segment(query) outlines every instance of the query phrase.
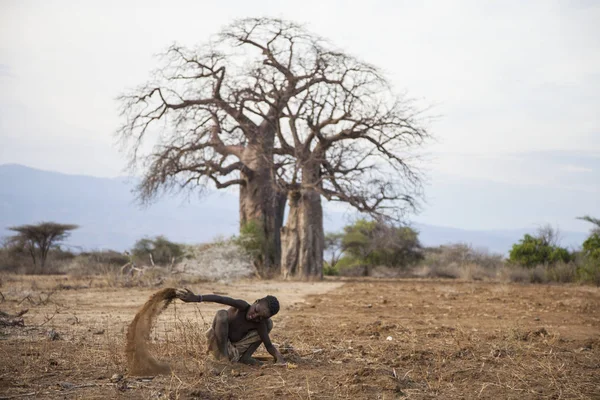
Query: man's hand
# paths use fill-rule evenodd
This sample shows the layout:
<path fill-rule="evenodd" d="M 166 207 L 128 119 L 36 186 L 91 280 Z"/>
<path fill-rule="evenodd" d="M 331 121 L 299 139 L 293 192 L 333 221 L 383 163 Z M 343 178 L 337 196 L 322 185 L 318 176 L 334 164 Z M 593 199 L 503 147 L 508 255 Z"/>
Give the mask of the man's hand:
<path fill-rule="evenodd" d="M 283 357 L 280 354 L 279 357 L 278 356 L 275 362 L 275 365 L 280 366 L 286 366 L 287 364 Z"/>
<path fill-rule="evenodd" d="M 198 302 L 202 301 L 200 296 L 196 296 L 193 292 L 186 288 L 184 289 L 177 289 L 176 292 L 176 297 L 181 300 L 185 302 Z"/>

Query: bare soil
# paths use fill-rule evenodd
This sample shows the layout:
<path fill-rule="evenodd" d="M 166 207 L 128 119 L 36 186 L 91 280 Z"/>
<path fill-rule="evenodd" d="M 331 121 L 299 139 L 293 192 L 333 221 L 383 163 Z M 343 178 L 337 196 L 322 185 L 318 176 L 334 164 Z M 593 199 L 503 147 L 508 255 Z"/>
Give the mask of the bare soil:
<path fill-rule="evenodd" d="M 268 293 L 279 297 L 282 307 L 271 336 L 288 361 L 287 367 L 274 366 L 262 347 L 256 355 L 268 361 L 261 367 L 213 362 L 206 357 L 204 332 L 219 306 L 214 304 L 185 304 L 176 300 L 160 316 L 150 337 L 150 351 L 158 359 L 171 365 L 171 375 L 151 377 L 128 377 L 125 343 L 126 328 L 149 297 L 168 284 L 150 288 L 111 288 L 99 281 L 59 277 L 1 276 L 0 310 L 14 316 L 24 308 L 23 325 L 3 326 L 0 322 L 0 398 L 62 398 L 100 399 L 113 398 L 156 399 L 312 399 L 335 398 L 364 399 L 424 398 L 539 399 L 600 399 L 600 289 L 580 286 L 556 286 L 422 280 L 338 280 L 313 283 L 246 281 L 229 284 L 200 283 L 188 286 L 197 293 L 215 292 L 251 301 Z"/>

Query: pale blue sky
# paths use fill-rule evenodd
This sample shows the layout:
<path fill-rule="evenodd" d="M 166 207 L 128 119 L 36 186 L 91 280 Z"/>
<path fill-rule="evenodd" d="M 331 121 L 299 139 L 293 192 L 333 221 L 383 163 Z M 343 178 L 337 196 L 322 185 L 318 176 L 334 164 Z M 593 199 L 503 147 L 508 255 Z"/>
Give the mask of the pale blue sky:
<path fill-rule="evenodd" d="M 428 147 L 426 168 L 430 176 L 429 201 L 419 219 L 423 222 L 469 228 L 521 227 L 543 222 L 543 218 L 570 229 L 586 229 L 585 224 L 572 220 L 570 214 L 560 215 L 542 201 L 534 218 L 511 212 L 519 203 L 493 205 L 474 216 L 469 209 L 448 209 L 452 203 L 445 185 L 455 181 L 454 189 L 481 182 L 486 193 L 497 191 L 516 199 L 520 193 L 531 199 L 559 190 L 557 210 L 573 209 L 573 217 L 582 213 L 600 214 L 600 23 L 600 1 L 375 1 L 371 2 L 329 1 L 242 1 L 212 2 L 190 1 L 54 1 L 0 0 L 0 163 L 17 163 L 56 171 L 109 177 L 122 174 L 124 160 L 115 148 L 112 134 L 119 122 L 115 97 L 126 89 L 144 82 L 156 62 L 153 56 L 174 41 L 192 45 L 202 41 L 235 18 L 253 16 L 273 16 L 296 20 L 349 52 L 383 69 L 397 88 L 433 108 L 431 114 L 438 116 L 429 126 L 438 139 Z M 486 204 L 494 200 L 483 196 L 477 204 Z M 492 215 L 502 205 L 502 219 Z"/>

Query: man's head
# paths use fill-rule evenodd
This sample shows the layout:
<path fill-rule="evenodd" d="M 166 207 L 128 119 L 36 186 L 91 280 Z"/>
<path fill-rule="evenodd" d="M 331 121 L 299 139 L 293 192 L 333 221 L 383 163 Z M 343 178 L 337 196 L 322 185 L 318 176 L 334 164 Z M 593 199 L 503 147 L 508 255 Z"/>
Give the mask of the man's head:
<path fill-rule="evenodd" d="M 279 303 L 276 297 L 269 295 L 265 297 L 257 300 L 251 305 L 246 314 L 246 319 L 251 320 L 256 322 L 268 319 L 277 314 L 280 308 Z"/>

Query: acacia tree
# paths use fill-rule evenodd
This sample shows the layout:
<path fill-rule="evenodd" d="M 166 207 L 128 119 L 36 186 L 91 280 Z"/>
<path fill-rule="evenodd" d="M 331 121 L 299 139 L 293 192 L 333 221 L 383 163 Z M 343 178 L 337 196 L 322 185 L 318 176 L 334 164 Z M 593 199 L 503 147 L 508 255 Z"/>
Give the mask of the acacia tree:
<path fill-rule="evenodd" d="M 62 224 L 51 222 L 44 222 L 34 225 L 24 225 L 7 228 L 17 233 L 9 238 L 10 242 L 19 244 L 30 254 L 35 268 L 39 260 L 40 270 L 43 272 L 49 251 L 52 247 L 57 245 L 68 237 L 73 229 L 77 229 L 78 225 L 68 224 Z"/>

